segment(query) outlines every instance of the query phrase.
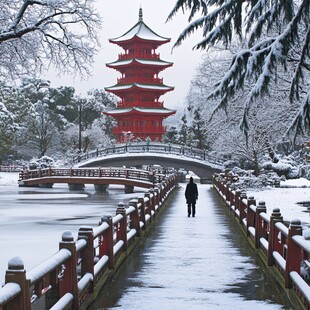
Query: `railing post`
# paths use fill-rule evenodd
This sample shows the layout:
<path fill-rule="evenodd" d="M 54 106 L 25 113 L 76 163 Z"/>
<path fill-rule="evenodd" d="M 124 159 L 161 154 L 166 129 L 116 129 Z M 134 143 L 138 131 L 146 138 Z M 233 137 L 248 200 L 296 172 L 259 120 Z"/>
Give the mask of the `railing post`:
<path fill-rule="evenodd" d="M 159 191 L 158 187 L 155 187 L 154 190 L 154 201 L 155 205 L 157 205 L 159 209 Z"/>
<path fill-rule="evenodd" d="M 296 235 L 302 235 L 302 228 L 301 221 L 299 220 L 294 220 L 290 223 L 287 242 L 287 254 L 286 258 L 285 277 L 285 286 L 286 288 L 290 288 L 292 287 L 292 283 L 290 277 L 290 272 L 295 271 L 299 273 L 300 275 L 300 273 L 301 251 L 298 245 L 294 242 L 292 237 Z"/>
<path fill-rule="evenodd" d="M 68 249 L 71 253 L 71 258 L 67 260 L 64 266 L 64 271 L 62 279 L 60 279 L 59 284 L 59 293 L 60 297 L 64 296 L 68 292 L 73 295 L 73 309 L 79 309 L 78 291 L 77 262 L 77 256 L 76 245 L 71 231 L 65 231 L 62 235 L 62 240 L 59 244 L 59 249 Z"/>
<path fill-rule="evenodd" d="M 273 253 L 275 249 L 277 246 L 276 241 L 277 243 L 277 237 L 276 233 L 275 224 L 278 222 L 283 222 L 283 218 L 280 212 L 280 209 L 278 208 L 274 208 L 270 218 L 269 227 L 268 249 L 268 266 L 272 266 L 274 263 Z"/>
<path fill-rule="evenodd" d="M 250 206 L 252 205 L 256 206 L 256 201 L 253 196 L 252 196 L 248 198 L 247 203 L 247 216 L 246 214 L 247 222 L 247 235 L 249 235 L 249 227 L 253 225 L 254 227 L 254 222 L 252 214 L 251 216 L 252 211 L 250 210 Z M 253 220 L 253 224 L 252 222 Z"/>
<path fill-rule="evenodd" d="M 21 290 L 21 294 L 16 298 L 12 301 L 8 307 L 3 309 L 13 310 L 17 309 L 22 310 L 31 310 L 31 299 L 29 285 L 29 280 L 26 279 L 26 272 L 24 268 L 24 264 L 22 260 L 18 257 L 11 259 L 8 263 L 8 268 L 6 272 L 5 279 L 6 284 L 11 282 L 16 283 L 20 286 Z"/>
<path fill-rule="evenodd" d="M 167 182 L 166 180 L 162 182 L 161 183 L 161 200 L 163 201 L 165 199 L 167 192 Z"/>
<path fill-rule="evenodd" d="M 234 208 L 235 206 L 234 211 L 231 207 L 231 211 L 234 212 L 234 216 L 236 216 L 236 212 L 235 212 L 237 209 L 240 210 L 239 207 L 240 203 L 240 199 L 241 191 L 242 190 L 238 189 L 235 191 L 234 200 Z"/>
<path fill-rule="evenodd" d="M 265 214 L 266 212 L 266 205 L 264 201 L 260 201 L 256 209 L 255 218 L 255 248 L 259 248 L 260 246 L 260 239 L 262 236 L 263 227 L 263 223 L 260 217 L 260 213 L 264 212 Z"/>
<path fill-rule="evenodd" d="M 142 221 L 144 225 L 143 224 L 143 229 L 145 229 L 145 223 L 146 225 L 145 216 L 145 208 L 144 197 L 139 197 L 138 200 L 138 205 L 139 203 L 141 207 L 140 208 L 140 221 Z"/>
<path fill-rule="evenodd" d="M 227 190 L 229 199 L 228 198 L 229 203 L 229 205 L 228 203 L 229 209 L 233 204 L 234 206 L 235 200 L 235 194 L 231 188 L 230 187 L 230 183 L 228 182 L 227 181 L 225 185 L 225 182 L 223 185 L 223 189 L 227 188 L 225 189 Z"/>
<path fill-rule="evenodd" d="M 81 277 L 88 273 L 92 274 L 94 277 L 94 242 L 93 229 L 90 227 L 81 227 L 79 230 L 78 235 L 78 239 L 84 239 L 87 241 L 87 245 L 85 249 L 82 251 L 81 256 L 82 261 L 81 270 Z M 90 287 L 92 293 L 94 289 L 93 283 L 92 281 L 91 289 Z"/>
<path fill-rule="evenodd" d="M 163 199 L 163 195 L 162 184 L 160 183 L 159 182 L 157 186 L 158 192 L 158 197 L 159 195 L 158 200 L 158 204 L 161 205 L 162 205 Z"/>
<path fill-rule="evenodd" d="M 242 191 L 240 196 L 239 211 L 239 223 L 241 224 L 243 220 L 244 217 L 245 219 L 245 204 L 243 202 L 244 198 L 246 201 L 247 197 L 247 193 L 244 191 Z"/>
<path fill-rule="evenodd" d="M 151 197 L 150 192 L 148 192 L 144 194 L 145 198 L 147 198 L 148 201 L 144 204 L 146 209 L 147 209 L 147 214 L 151 215 L 150 216 L 150 220 L 152 219 L 151 204 Z"/>
<path fill-rule="evenodd" d="M 140 235 L 140 221 L 139 216 L 138 201 L 135 199 L 129 201 L 129 206 L 131 206 L 135 208 L 135 211 L 132 218 L 131 219 L 130 228 L 132 228 L 136 229 L 138 238 Z"/>
<path fill-rule="evenodd" d="M 117 240 L 123 240 L 124 242 L 124 250 L 126 251 L 128 246 L 127 235 L 127 220 L 126 209 L 124 205 L 124 203 L 120 202 L 118 205 L 116 212 L 117 216 L 119 214 L 121 214 L 123 218 L 119 224 L 117 231 Z"/>
<path fill-rule="evenodd" d="M 105 232 L 104 236 L 100 238 L 99 252 L 99 256 L 100 258 L 104 256 L 105 255 L 107 255 L 109 259 L 108 264 L 109 268 L 112 269 L 114 268 L 114 258 L 113 245 L 114 247 L 113 240 L 113 232 L 114 230 L 112 216 L 108 215 L 101 217 L 101 222 L 103 223 L 107 223 L 109 227 L 107 231 Z"/>
<path fill-rule="evenodd" d="M 155 201 L 154 190 L 152 187 L 150 190 L 149 188 L 150 198 L 150 205 L 152 211 L 153 209 L 155 215 Z"/>

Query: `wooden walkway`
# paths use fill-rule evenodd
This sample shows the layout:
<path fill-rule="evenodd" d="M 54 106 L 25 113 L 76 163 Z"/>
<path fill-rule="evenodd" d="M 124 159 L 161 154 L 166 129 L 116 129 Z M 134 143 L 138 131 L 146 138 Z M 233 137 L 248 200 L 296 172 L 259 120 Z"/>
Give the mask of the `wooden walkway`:
<path fill-rule="evenodd" d="M 91 307 L 90 310 L 107 309 L 122 309 L 131 310 L 135 309 L 164 310 L 176 309 L 181 310 L 193 309 L 198 310 L 213 309 L 280 309 L 279 302 L 280 297 L 276 295 L 277 289 L 271 286 L 260 268 L 255 265 L 255 259 L 245 240 L 241 236 L 240 230 L 236 225 L 235 220 L 226 214 L 224 208 L 219 207 L 219 201 L 217 195 L 210 186 L 198 184 L 199 194 L 196 217 L 187 218 L 187 210 L 184 196 L 185 184 L 181 184 L 181 186 L 159 219 L 160 223 L 153 232 L 136 255 L 120 270 L 119 275 Z"/>

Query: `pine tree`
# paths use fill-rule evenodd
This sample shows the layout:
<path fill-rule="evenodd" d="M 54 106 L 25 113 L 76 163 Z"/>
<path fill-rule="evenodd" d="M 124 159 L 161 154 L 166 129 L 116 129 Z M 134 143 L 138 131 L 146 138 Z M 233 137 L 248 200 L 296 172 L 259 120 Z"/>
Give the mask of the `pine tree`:
<path fill-rule="evenodd" d="M 181 126 L 179 132 L 179 143 L 183 144 L 184 145 L 188 145 L 189 135 L 189 130 L 188 123 L 187 119 L 186 114 L 184 114 L 181 119 Z"/>
<path fill-rule="evenodd" d="M 280 66 L 286 70 L 290 65 L 293 69 L 290 79 L 289 91 L 291 100 L 301 100 L 300 108 L 291 126 L 299 133 L 310 128 L 310 87 L 309 83 L 310 59 L 310 0 L 304 0 L 219 0 L 178 0 L 167 19 L 171 19 L 179 10 L 189 10 L 189 24 L 176 41 L 175 46 L 180 45 L 185 39 L 199 28 L 203 29 L 203 38 L 194 48 L 199 49 L 204 49 L 221 44 L 227 47 L 238 37 L 240 41 L 240 50 L 234 54 L 229 68 L 225 75 L 217 84 L 210 96 L 220 98 L 219 107 L 225 108 L 231 99 L 238 91 L 242 90 L 246 81 L 252 84 L 245 104 L 242 125 L 244 130 L 248 131 L 248 113 L 256 98 L 267 93 L 272 82 L 277 81 Z M 196 13 L 201 15 L 196 19 Z"/>
<path fill-rule="evenodd" d="M 165 142 L 173 143 L 177 143 L 178 141 L 178 132 L 176 126 L 173 125 L 168 127 L 166 132 L 164 138 L 163 138 Z"/>
<path fill-rule="evenodd" d="M 201 149 L 206 149 L 208 146 L 207 136 L 207 132 L 205 124 L 205 120 L 202 117 L 201 110 L 200 106 L 194 110 L 193 115 L 192 130 L 193 136 L 192 138 L 195 145 L 194 146 Z"/>

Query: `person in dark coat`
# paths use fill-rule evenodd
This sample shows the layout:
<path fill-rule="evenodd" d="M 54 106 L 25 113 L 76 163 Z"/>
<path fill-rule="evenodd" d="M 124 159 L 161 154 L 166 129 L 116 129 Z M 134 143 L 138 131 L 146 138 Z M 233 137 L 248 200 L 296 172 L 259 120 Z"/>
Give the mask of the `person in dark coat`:
<path fill-rule="evenodd" d="M 188 206 L 188 218 L 192 214 L 193 217 L 195 217 L 196 209 L 196 201 L 198 198 L 198 193 L 197 184 L 194 183 L 192 178 L 191 176 L 189 182 L 186 187 L 185 194 L 186 202 Z"/>

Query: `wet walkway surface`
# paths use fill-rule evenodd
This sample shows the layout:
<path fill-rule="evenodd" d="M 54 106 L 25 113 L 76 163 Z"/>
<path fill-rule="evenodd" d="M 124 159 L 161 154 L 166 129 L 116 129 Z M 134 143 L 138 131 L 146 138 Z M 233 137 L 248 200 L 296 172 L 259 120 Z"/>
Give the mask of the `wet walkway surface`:
<path fill-rule="evenodd" d="M 197 203 L 196 217 L 188 218 L 184 197 L 185 184 L 181 184 L 177 191 L 173 194 L 166 209 L 162 212 L 153 231 L 132 254 L 119 270 L 117 276 L 106 286 L 96 302 L 90 309 L 107 309 L 120 308 L 128 310 L 133 309 L 179 310 L 192 309 L 196 310 L 207 309 L 290 309 L 273 280 L 268 274 L 263 272 L 264 267 L 249 247 L 234 219 L 228 216 L 228 210 L 221 206 L 217 194 L 209 185 L 198 185 L 199 199 Z"/>

